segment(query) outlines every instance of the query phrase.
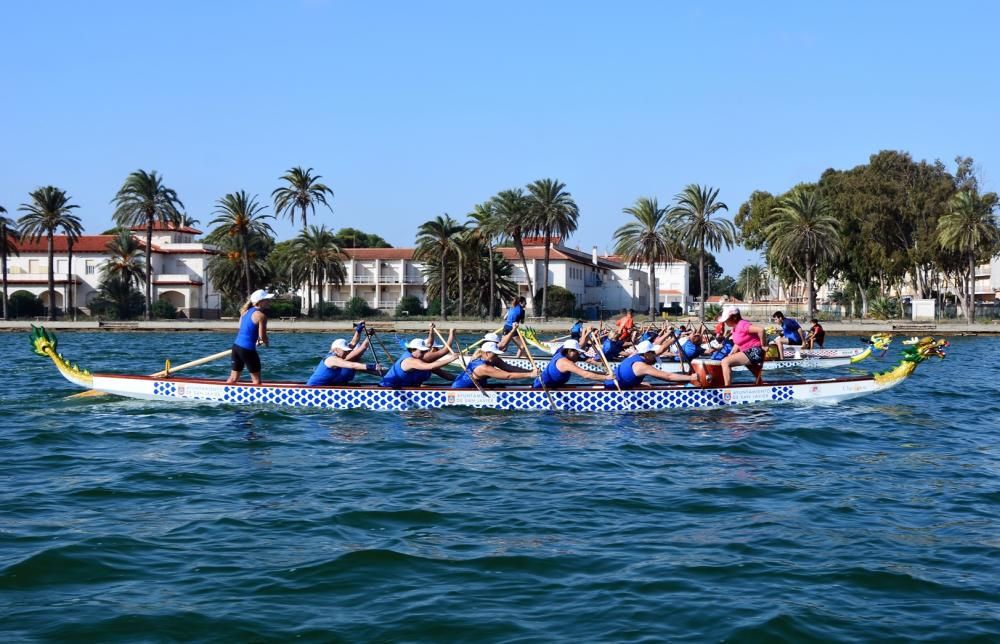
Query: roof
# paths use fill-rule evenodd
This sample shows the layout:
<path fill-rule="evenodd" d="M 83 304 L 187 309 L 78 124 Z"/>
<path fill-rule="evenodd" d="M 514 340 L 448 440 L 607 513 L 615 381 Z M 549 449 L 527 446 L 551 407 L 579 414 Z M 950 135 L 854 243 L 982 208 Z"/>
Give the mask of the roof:
<path fill-rule="evenodd" d="M 415 250 L 414 248 L 343 248 L 342 253 L 350 258 L 361 260 L 368 260 L 372 259 L 381 260 L 412 260 Z"/>
<path fill-rule="evenodd" d="M 174 232 L 197 235 L 202 234 L 202 231 L 201 231 L 189 226 L 177 226 L 173 224 L 160 222 L 154 222 L 153 229 L 154 232 Z M 138 225 L 131 227 L 131 230 L 144 232 L 148 229 L 146 225 Z"/>
<path fill-rule="evenodd" d="M 660 289 L 657 291 L 661 294 L 672 295 L 682 295 L 682 292 L 678 290 L 674 289 Z"/>
<path fill-rule="evenodd" d="M 79 237 L 73 245 L 73 254 L 95 253 L 108 254 L 107 246 L 110 241 L 115 239 L 116 235 L 84 235 Z M 27 240 L 16 242 L 16 247 L 19 254 L 47 254 L 47 238 L 43 236 L 37 240 Z M 152 248 L 154 253 L 169 254 L 215 254 L 219 251 L 207 247 L 203 249 L 179 248 L 174 248 L 154 244 Z M 53 235 L 53 254 L 68 254 L 68 244 L 66 235 Z M 137 236 L 141 247 L 145 247 L 145 240 Z"/>
<path fill-rule="evenodd" d="M 743 301 L 737 298 L 729 296 L 723 295 L 721 296 L 715 295 L 707 297 L 707 303 L 716 303 L 737 304 L 744 303 Z"/>
<path fill-rule="evenodd" d="M 593 266 L 593 258 L 591 254 L 575 250 L 559 245 L 553 245 L 550 252 L 550 260 L 557 260 L 568 261 Z M 544 260 L 544 246 L 526 246 L 524 248 L 525 259 Z M 625 268 L 623 264 L 604 257 L 598 257 L 598 268 L 613 270 Z M 515 249 L 511 247 L 501 247 L 496 249 L 509 261 L 514 262 L 518 261 L 519 257 Z"/>

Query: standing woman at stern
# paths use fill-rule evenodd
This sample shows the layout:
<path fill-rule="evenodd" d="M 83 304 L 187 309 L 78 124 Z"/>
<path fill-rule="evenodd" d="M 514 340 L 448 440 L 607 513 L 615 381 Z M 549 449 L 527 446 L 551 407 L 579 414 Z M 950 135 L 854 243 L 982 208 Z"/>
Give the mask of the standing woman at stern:
<path fill-rule="evenodd" d="M 275 296 L 262 289 L 258 289 L 251 294 L 248 302 L 243 305 L 241 312 L 239 331 L 232 347 L 232 359 L 231 372 L 226 384 L 236 383 L 245 367 L 249 371 L 252 383 L 256 385 L 261 384 L 261 362 L 256 348 L 258 344 L 269 345 L 267 333 L 267 316 L 266 312 L 269 307 L 269 301 Z"/>

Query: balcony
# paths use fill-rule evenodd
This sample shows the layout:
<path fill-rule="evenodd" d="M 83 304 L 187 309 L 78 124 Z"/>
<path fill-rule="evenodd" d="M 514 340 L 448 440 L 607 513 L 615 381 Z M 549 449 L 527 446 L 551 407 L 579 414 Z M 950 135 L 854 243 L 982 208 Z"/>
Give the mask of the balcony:
<path fill-rule="evenodd" d="M 527 277 L 525 275 L 513 274 L 511 279 L 515 284 L 522 285 L 527 285 L 528 283 Z"/>
<path fill-rule="evenodd" d="M 352 277 L 348 276 L 347 283 L 360 284 L 375 284 L 374 276 L 368 275 L 356 275 Z"/>
<path fill-rule="evenodd" d="M 398 303 L 397 301 L 389 300 L 382 300 L 379 304 L 378 308 L 382 310 L 394 310 Z"/>
<path fill-rule="evenodd" d="M 169 284 L 188 285 L 193 284 L 198 285 L 203 284 L 203 281 L 197 277 L 186 273 L 178 274 L 165 274 L 154 274 L 153 283 L 158 285 L 165 284 Z"/>
<path fill-rule="evenodd" d="M 425 278 L 421 275 L 417 275 L 409 274 L 405 276 L 403 283 L 406 284 L 412 284 L 416 285 L 425 283 Z"/>
<path fill-rule="evenodd" d="M 401 279 L 399 275 L 395 273 L 388 272 L 386 273 L 382 273 L 379 278 L 379 283 L 384 284 L 401 284 Z"/>

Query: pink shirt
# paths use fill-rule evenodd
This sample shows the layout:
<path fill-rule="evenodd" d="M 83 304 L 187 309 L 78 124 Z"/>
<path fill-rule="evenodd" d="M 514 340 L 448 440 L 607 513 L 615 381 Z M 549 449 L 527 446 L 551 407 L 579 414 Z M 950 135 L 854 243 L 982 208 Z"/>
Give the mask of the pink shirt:
<path fill-rule="evenodd" d="M 744 351 L 750 348 L 762 346 L 760 342 L 759 337 L 755 334 L 751 334 L 749 330 L 751 324 L 748 320 L 742 319 L 733 327 L 732 338 L 734 343 L 739 350 Z"/>

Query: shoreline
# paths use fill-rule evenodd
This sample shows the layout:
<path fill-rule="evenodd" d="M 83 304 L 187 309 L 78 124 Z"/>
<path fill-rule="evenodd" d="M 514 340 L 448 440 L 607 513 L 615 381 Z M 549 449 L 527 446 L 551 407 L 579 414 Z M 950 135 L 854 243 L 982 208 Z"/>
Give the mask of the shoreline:
<path fill-rule="evenodd" d="M 238 325 L 235 320 L 180 320 L 111 322 L 85 321 L 0 321 L 0 332 L 30 332 L 31 326 L 43 326 L 54 331 L 161 332 L 235 332 Z M 1000 336 L 1000 322 L 969 324 L 956 322 L 920 323 L 901 320 L 879 321 L 864 321 L 828 322 L 823 325 L 828 335 L 835 336 L 869 335 L 882 332 L 903 336 Z M 318 333 L 327 332 L 340 333 L 353 331 L 353 322 L 346 320 L 278 320 L 268 321 L 268 331 L 276 333 Z M 380 320 L 376 319 L 367 322 L 370 329 L 393 333 L 426 332 L 428 321 Z M 436 321 L 437 327 L 443 331 L 453 328 L 460 333 L 485 333 L 496 329 L 501 321 L 463 320 Z M 567 333 L 574 320 L 561 319 L 547 322 L 537 322 L 526 325 L 541 333 L 558 335 Z M 675 321 L 675 324 L 687 324 L 687 319 Z"/>

